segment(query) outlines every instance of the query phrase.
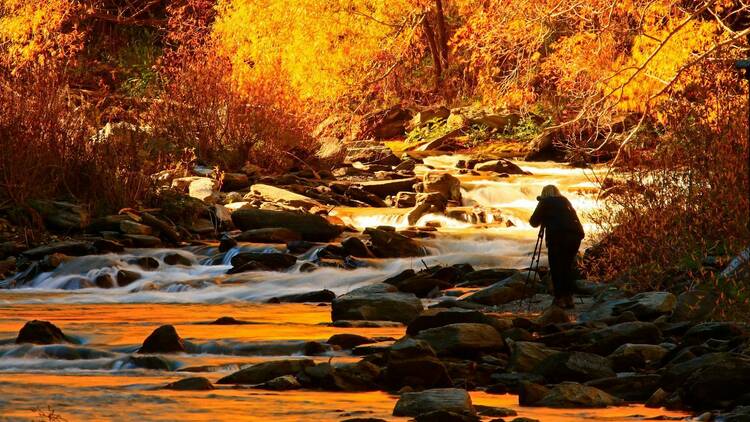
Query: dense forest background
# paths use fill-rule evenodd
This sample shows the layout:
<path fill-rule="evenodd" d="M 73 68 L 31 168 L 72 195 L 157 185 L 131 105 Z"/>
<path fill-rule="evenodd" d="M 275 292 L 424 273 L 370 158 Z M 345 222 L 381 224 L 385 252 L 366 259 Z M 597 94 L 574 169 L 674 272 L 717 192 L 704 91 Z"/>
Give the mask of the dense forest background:
<path fill-rule="evenodd" d="M 553 142 L 569 162 L 607 162 L 621 177 L 600 179 L 608 211 L 596 217 L 604 233 L 588 270 L 604 278 L 621 277 L 655 289 L 678 272 L 689 283 L 715 283 L 721 294 L 747 304 L 744 283 L 725 284 L 706 275 L 691 273 L 707 255 L 730 257 L 747 246 L 748 232 L 747 88 L 733 62 L 748 56 L 749 7 L 740 0 L 284 0 L 0 0 L 0 200 L 8 219 L 34 225 L 34 201 L 61 198 L 89 207 L 93 213 L 112 212 L 124 207 L 151 206 L 156 199 L 152 176 L 164 170 L 180 171 L 197 162 L 231 172 L 250 164 L 272 174 L 301 164 L 326 167 L 339 160 L 347 142 L 372 136 L 367 125 L 391 107 L 466 107 L 509 111 L 521 117 L 499 135 L 472 128 L 473 147 L 500 137 L 530 143 Z M 446 122 L 437 120 L 430 130 L 445 130 Z"/>

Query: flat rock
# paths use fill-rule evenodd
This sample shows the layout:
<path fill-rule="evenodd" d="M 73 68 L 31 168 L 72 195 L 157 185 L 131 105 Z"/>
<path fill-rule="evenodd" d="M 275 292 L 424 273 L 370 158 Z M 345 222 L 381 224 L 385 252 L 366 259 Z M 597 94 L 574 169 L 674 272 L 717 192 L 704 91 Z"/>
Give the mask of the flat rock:
<path fill-rule="evenodd" d="M 614 309 L 615 314 L 621 314 L 629 311 L 634 313 L 639 320 L 650 320 L 658 317 L 662 315 L 667 315 L 672 313 L 676 307 L 677 299 L 673 293 L 656 291 L 654 292 L 646 292 L 637 294 L 628 300 L 616 305 Z"/>
<path fill-rule="evenodd" d="M 479 323 L 491 325 L 497 329 L 502 328 L 503 324 L 501 321 L 486 315 L 479 311 L 457 308 L 432 308 L 424 311 L 413 321 L 407 327 L 407 334 L 412 335 L 416 335 L 423 330 L 458 323 Z"/>
<path fill-rule="evenodd" d="M 247 230 L 234 237 L 234 240 L 241 242 L 269 243 L 273 244 L 278 243 L 285 243 L 302 240 L 302 235 L 295 231 L 286 228 L 270 227 L 271 228 L 266 228 Z"/>
<path fill-rule="evenodd" d="M 461 300 L 492 306 L 505 304 L 525 297 L 534 293 L 531 287 L 527 288 L 526 283 L 526 273 L 519 272 L 499 282 L 475 292 Z M 537 276 L 535 274 L 529 284 L 533 283 L 533 278 Z"/>
<path fill-rule="evenodd" d="M 502 349 L 504 345 L 503 339 L 494 327 L 486 324 L 468 323 L 457 323 L 420 331 L 416 338 L 427 342 L 439 355 L 454 354 L 474 354 L 479 352 L 496 351 Z"/>
<path fill-rule="evenodd" d="M 310 359 L 289 359 L 285 360 L 278 360 L 259 363 L 243 369 L 220 379 L 217 384 L 245 384 L 254 385 L 261 384 L 282 376 L 298 374 L 306 368 L 314 365 L 314 361 Z"/>
<path fill-rule="evenodd" d="M 443 388 L 441 389 L 431 389 L 420 392 L 406 393 L 402 394 L 395 406 L 393 413 L 394 416 L 416 416 L 435 411 L 443 411 L 474 415 L 476 412 L 473 406 L 470 396 L 466 390 L 451 388 Z"/>
<path fill-rule="evenodd" d="M 535 368 L 534 372 L 544 377 L 548 382 L 557 383 L 567 381 L 583 382 L 601 378 L 609 378 L 615 376 L 610 360 L 595 354 L 580 352 L 564 352 L 553 354 L 548 357 Z"/>
<path fill-rule="evenodd" d="M 423 311 L 423 306 L 419 298 L 412 294 L 397 292 L 394 286 L 383 284 L 360 288 L 340 296 L 332 301 L 332 318 L 334 322 L 341 320 L 362 320 L 385 321 L 394 321 L 407 324 L 416 318 Z"/>
<path fill-rule="evenodd" d="M 82 256 L 92 254 L 96 252 L 91 242 L 79 241 L 63 241 L 59 242 L 50 243 L 50 244 L 27 250 L 21 253 L 23 256 L 31 260 L 38 260 L 43 258 L 48 255 L 55 254 L 61 254 L 71 256 Z"/>
<path fill-rule="evenodd" d="M 389 196 L 398 194 L 400 192 L 414 192 L 414 185 L 420 181 L 416 178 L 404 178 L 406 179 L 381 180 L 362 182 L 358 183 L 364 191 L 374 194 L 381 198 L 385 198 Z"/>
<path fill-rule="evenodd" d="M 259 196 L 266 202 L 285 204 L 292 207 L 309 209 L 315 207 L 319 207 L 323 205 L 319 202 L 309 197 L 278 187 L 262 184 L 254 184 L 250 189 L 252 194 Z"/>
<path fill-rule="evenodd" d="M 248 230 L 266 228 L 285 228 L 300 234 L 304 240 L 316 242 L 327 242 L 337 237 L 341 233 L 342 228 L 329 223 L 326 219 L 317 215 L 309 214 L 301 214 L 284 211 L 265 210 L 250 208 L 240 209 L 232 213 L 232 221 L 236 227 L 244 231 Z"/>

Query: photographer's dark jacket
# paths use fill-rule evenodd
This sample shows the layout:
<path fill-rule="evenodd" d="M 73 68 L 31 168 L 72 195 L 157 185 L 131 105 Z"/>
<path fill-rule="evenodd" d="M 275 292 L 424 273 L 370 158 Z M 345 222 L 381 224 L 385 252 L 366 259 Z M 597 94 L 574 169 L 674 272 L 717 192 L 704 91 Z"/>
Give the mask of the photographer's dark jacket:
<path fill-rule="evenodd" d="M 582 226 L 574 209 L 567 198 L 560 196 L 558 197 L 549 197 L 540 199 L 538 204 L 533 214 L 530 219 L 530 224 L 534 227 L 538 227 L 541 223 L 545 228 L 548 242 L 557 238 L 564 237 L 577 237 L 579 240 L 584 238 L 584 231 Z"/>

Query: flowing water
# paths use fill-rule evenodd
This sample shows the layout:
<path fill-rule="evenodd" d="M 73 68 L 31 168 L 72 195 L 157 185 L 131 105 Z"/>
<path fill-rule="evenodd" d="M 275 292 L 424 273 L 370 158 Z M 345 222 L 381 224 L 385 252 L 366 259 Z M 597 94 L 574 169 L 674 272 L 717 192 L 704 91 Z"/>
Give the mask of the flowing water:
<path fill-rule="evenodd" d="M 433 239 L 424 240 L 431 256 L 418 259 L 359 260 L 352 269 L 322 268 L 310 273 L 300 271 L 300 264 L 283 273 L 256 272 L 226 275 L 231 257 L 242 250 L 267 251 L 284 250 L 284 245 L 244 244 L 222 255 L 212 246 L 177 249 L 128 250 L 124 253 L 83 257 L 66 262 L 50 273 L 42 273 L 24 288 L 0 291 L 0 420 L 52 420 L 50 409 L 67 420 L 259 420 L 296 421 L 314 419 L 324 421 L 360 417 L 377 417 L 389 420 L 400 420 L 390 416 L 397 397 L 381 392 L 356 393 L 303 391 L 271 392 L 248 388 L 220 387 L 207 393 L 160 390 L 163 384 L 198 374 L 214 381 L 248 364 L 304 355 L 306 341 L 324 341 L 335 333 L 354 333 L 371 337 L 400 338 L 405 327 L 396 325 L 373 328 L 334 328 L 330 324 L 330 307 L 313 304 L 265 304 L 271 297 L 325 289 L 341 294 L 360 286 L 380 281 L 407 268 L 468 263 L 477 268 L 527 266 L 537 232 L 526 223 L 543 185 L 556 183 L 572 201 L 590 232 L 585 213 L 596 210 L 595 187 L 581 170 L 546 163 L 522 164 L 532 175 L 501 177 L 460 175 L 464 204 L 446 215 L 424 215 L 416 225 L 440 225 Z M 572 410 L 519 408 L 516 396 L 472 393 L 473 403 L 514 408 L 520 415 L 547 421 L 628 421 L 663 415 L 678 416 L 682 414 L 634 406 L 597 410 Z M 127 358 L 154 328 L 171 323 L 188 343 L 188 352 L 168 357 L 171 371 L 136 369 Z M 14 344 L 15 335 L 27 320 L 49 320 L 80 342 L 77 346 L 32 346 Z M 405 209 L 338 208 L 332 213 L 359 229 L 380 225 L 406 228 Z M 122 269 L 138 272 L 142 278 L 125 287 L 109 289 L 88 288 L 80 281 Z M 420 172 L 447 170 L 462 156 L 428 158 Z M 232 316 L 250 324 L 223 326 L 205 324 L 222 316 Z M 315 360 L 341 362 L 359 360 L 342 352 L 331 352 Z M 135 264 L 136 258 L 153 257 L 160 263 L 156 270 L 145 270 Z M 165 255 L 179 252 L 191 265 L 165 265 Z M 318 249 L 312 249 L 301 260 L 314 260 Z"/>

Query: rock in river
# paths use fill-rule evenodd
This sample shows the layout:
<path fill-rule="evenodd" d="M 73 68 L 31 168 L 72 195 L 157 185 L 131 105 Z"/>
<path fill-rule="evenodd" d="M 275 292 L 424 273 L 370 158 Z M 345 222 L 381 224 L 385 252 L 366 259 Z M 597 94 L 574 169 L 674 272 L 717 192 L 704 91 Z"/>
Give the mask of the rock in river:
<path fill-rule="evenodd" d="M 343 229 L 330 223 L 325 219 L 317 215 L 309 214 L 301 214 L 284 211 L 263 210 L 250 208 L 240 209 L 232 213 L 232 222 L 243 231 L 256 229 L 278 227 L 285 228 L 300 234 L 304 240 L 326 242 L 336 238 Z"/>
<path fill-rule="evenodd" d="M 16 344 L 28 343 L 44 345 L 45 344 L 66 343 L 70 343 L 70 341 L 60 328 L 47 321 L 33 320 L 26 323 L 21 329 L 15 341 Z"/>
<path fill-rule="evenodd" d="M 184 391 L 203 391 L 212 390 L 215 388 L 212 384 L 207 378 L 203 377 L 191 377 L 183 379 L 170 383 L 162 388 L 166 389 Z"/>
<path fill-rule="evenodd" d="M 178 334 L 173 325 L 163 325 L 152 332 L 144 341 L 143 345 L 138 351 L 138 353 L 145 354 L 172 353 L 181 352 L 185 351 L 184 341 Z"/>
<path fill-rule="evenodd" d="M 332 303 L 332 318 L 334 322 L 340 320 L 359 320 L 394 321 L 407 324 L 416 318 L 424 308 L 421 302 L 414 294 L 397 292 L 395 287 L 387 284 L 377 284 L 356 289 L 337 298 Z"/>
<path fill-rule="evenodd" d="M 523 381 L 519 391 L 519 404 L 523 406 L 527 406 L 561 408 L 602 408 L 622 404 L 622 400 L 594 387 L 582 385 L 577 383 L 562 383 L 557 385 L 550 389 L 540 385 Z"/>
<path fill-rule="evenodd" d="M 504 345 L 503 339 L 494 327 L 486 324 L 470 323 L 458 323 L 420 331 L 416 338 L 426 342 L 440 355 L 450 355 L 475 354 L 479 352 L 499 351 Z"/>
<path fill-rule="evenodd" d="M 393 413 L 394 416 L 417 416 L 431 412 L 438 411 L 442 411 L 473 415 L 476 413 L 470 397 L 466 390 L 451 388 L 443 388 L 441 389 L 431 389 L 420 392 L 406 393 L 402 394 L 395 407 Z"/>
<path fill-rule="evenodd" d="M 217 381 L 218 384 L 247 384 L 252 385 L 261 384 L 282 376 L 289 375 L 295 375 L 301 372 L 307 367 L 313 366 L 314 362 L 310 359 L 289 359 L 285 360 L 281 360 L 264 362 L 248 367 L 224 377 Z"/>
<path fill-rule="evenodd" d="M 370 248 L 375 255 L 381 258 L 420 257 L 427 255 L 427 251 L 419 242 L 394 232 L 371 228 L 367 228 L 364 233 L 370 236 L 371 248 Z"/>

